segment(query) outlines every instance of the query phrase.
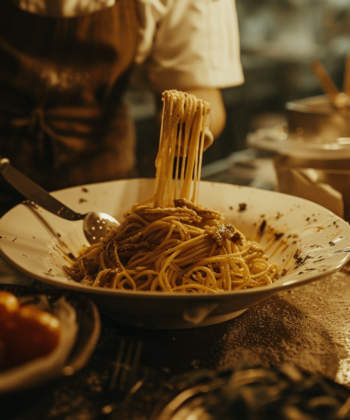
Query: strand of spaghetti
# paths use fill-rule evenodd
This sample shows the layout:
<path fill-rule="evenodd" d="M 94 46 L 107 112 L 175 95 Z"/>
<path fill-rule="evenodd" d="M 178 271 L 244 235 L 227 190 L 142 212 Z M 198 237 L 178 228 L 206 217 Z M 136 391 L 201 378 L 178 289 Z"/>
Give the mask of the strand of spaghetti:
<path fill-rule="evenodd" d="M 233 254 L 232 249 L 232 242 L 230 240 L 226 239 L 225 239 L 224 243 L 225 249 L 228 254 Z"/>
<path fill-rule="evenodd" d="M 257 262 L 253 261 L 253 262 L 249 264 L 250 269 L 252 278 L 256 278 L 256 276 L 260 276 L 264 273 L 268 271 L 269 271 L 270 265 L 264 260 L 259 259 L 259 261 Z"/>
<path fill-rule="evenodd" d="M 211 242 L 206 239 L 202 239 L 193 243 L 194 246 L 188 247 L 185 241 L 180 249 L 181 251 L 180 257 L 176 259 L 176 263 L 181 266 L 185 266 L 189 264 L 195 263 L 195 262 L 208 257 L 208 253 L 211 248 Z"/>
<path fill-rule="evenodd" d="M 141 224 L 140 222 L 135 222 L 131 223 L 128 221 L 126 222 L 130 224 L 124 228 L 122 225 L 120 232 L 119 231 L 117 235 L 115 235 L 115 239 L 122 240 L 124 239 L 122 238 L 129 238 L 131 233 L 135 232 L 136 233 L 148 226 L 149 224 L 148 222 L 145 226 L 145 224 Z"/>
<path fill-rule="evenodd" d="M 224 264 L 223 268 L 226 282 L 225 283 L 225 290 L 230 291 L 232 290 L 232 286 L 231 277 L 229 270 L 229 268 L 228 264 Z"/>
<path fill-rule="evenodd" d="M 164 113 L 162 137 L 160 139 L 160 150 L 162 153 L 160 160 L 159 171 L 156 177 L 159 177 L 157 188 L 155 191 L 154 207 L 159 207 L 164 201 L 166 189 L 167 185 L 170 192 L 173 170 L 173 165 L 175 154 L 175 149 L 172 140 L 176 139 L 178 116 L 174 114 L 174 95 L 170 91 L 163 93 L 164 109 L 163 107 Z M 179 100 L 175 102 L 179 107 Z"/>
<path fill-rule="evenodd" d="M 144 229 L 143 225 L 133 223 L 130 225 L 122 230 L 116 235 L 114 237 L 118 242 L 122 242 L 125 239 L 129 239 L 130 237 L 130 235 L 134 234 L 139 235 L 140 229 Z"/>
<path fill-rule="evenodd" d="M 156 192 L 158 190 L 159 186 L 160 179 L 159 173 L 161 164 L 160 153 L 161 144 L 159 144 L 159 148 L 158 153 L 155 160 L 156 173 L 155 180 L 155 185 L 154 187 Z M 164 134 L 164 123 L 165 115 L 164 106 L 163 109 L 161 120 L 160 137 L 161 140 L 163 138 Z M 149 200 L 150 202 L 155 200 L 155 195 L 153 198 Z"/>
<path fill-rule="evenodd" d="M 110 287 L 110 288 L 114 289 L 118 288 L 116 287 L 118 275 L 120 273 L 116 272 L 118 273 L 115 273 L 111 280 L 109 285 Z"/>
<path fill-rule="evenodd" d="M 237 265 L 240 265 L 242 269 L 242 277 L 246 279 L 247 282 L 251 281 L 250 280 L 250 274 L 249 269 L 243 260 L 235 258 Z M 222 260 L 220 261 L 213 259 L 213 265 L 215 268 L 216 264 L 214 264 L 219 262 L 219 263 L 222 267 L 223 262 L 228 262 L 229 260 L 227 259 L 223 261 Z M 198 262 L 197 264 L 200 265 L 207 265 L 205 259 L 203 260 Z"/>
<path fill-rule="evenodd" d="M 102 277 L 104 277 L 105 274 L 110 272 L 112 270 L 110 269 L 106 269 L 101 271 L 100 271 L 94 281 L 93 286 L 98 286 L 100 281 L 101 281 Z"/>
<path fill-rule="evenodd" d="M 196 177 L 194 183 L 193 194 L 193 198 L 192 202 L 198 205 L 199 184 L 201 177 L 202 161 L 204 146 L 205 131 L 207 126 L 207 116 L 209 112 L 210 108 L 208 103 L 203 102 L 203 108 L 204 106 L 203 115 L 204 113 L 203 121 L 201 129 L 200 137 L 199 152 L 197 156 L 197 166 L 195 171 Z"/>
<path fill-rule="evenodd" d="M 89 253 L 92 252 L 96 252 L 96 249 L 99 249 L 101 245 L 101 242 L 97 243 L 96 243 L 88 247 L 88 251 Z"/>
<path fill-rule="evenodd" d="M 195 118 L 196 112 L 196 102 L 195 98 L 191 95 L 187 95 L 186 107 L 185 126 L 184 152 L 182 169 L 181 172 L 181 176 L 180 181 L 181 179 L 180 198 L 182 195 L 181 190 L 186 182 L 185 178 L 185 174 L 187 170 L 189 149 L 190 138 L 193 139 L 192 132 L 193 122 Z"/>
<path fill-rule="evenodd" d="M 154 291 L 155 291 L 160 287 L 159 282 L 159 277 L 158 277 L 155 279 L 154 280 L 151 285 L 151 289 L 149 290 Z M 162 292 L 162 289 L 161 290 Z"/>
<path fill-rule="evenodd" d="M 178 180 L 179 195 L 180 197 L 181 187 L 183 183 L 186 164 L 188 150 L 188 146 L 190 135 L 190 131 L 189 118 L 191 118 L 192 110 L 191 105 L 191 101 L 190 96 L 186 95 L 185 99 L 185 103 L 184 116 L 183 121 L 181 125 L 182 143 L 182 147 L 181 151 L 182 151 L 181 157 L 182 157 L 180 172 L 175 179 Z M 180 162 L 180 159 L 177 160 Z"/>
<path fill-rule="evenodd" d="M 249 250 L 249 251 L 244 257 L 246 260 L 248 262 L 256 260 L 258 257 L 260 260 L 263 255 L 262 251 L 258 252 L 256 251 L 252 251 L 251 247 Z"/>
<path fill-rule="evenodd" d="M 128 281 L 128 284 L 131 285 L 132 289 L 135 290 L 137 289 L 135 281 L 133 279 L 127 271 L 126 269 L 122 274 L 125 276 Z M 125 284 L 125 283 L 126 282 L 122 283 Z"/>
<path fill-rule="evenodd" d="M 160 253 L 158 257 L 155 261 L 155 269 L 160 272 L 161 271 L 163 266 L 164 266 L 166 261 L 169 257 L 169 252 L 168 254 L 165 250 L 164 252 Z"/>
<path fill-rule="evenodd" d="M 165 236 L 169 231 L 170 230 L 168 225 L 168 223 L 162 227 L 160 227 L 160 229 L 155 230 L 147 235 L 144 235 L 144 241 L 149 242 L 147 243 L 153 244 L 155 245 L 159 243 L 161 244 L 164 240 Z M 173 234 L 173 238 L 174 240 L 174 236 Z"/>
<path fill-rule="evenodd" d="M 166 276 L 166 270 L 171 261 L 177 256 L 179 251 L 176 251 L 166 259 L 166 260 L 160 271 L 159 276 L 159 282 L 163 290 L 170 290 L 171 288 Z"/>
<path fill-rule="evenodd" d="M 244 263 L 244 265 L 246 265 L 243 259 L 239 258 L 236 257 L 229 254 L 224 254 L 222 255 L 216 255 L 211 257 L 207 257 L 205 258 L 201 261 L 201 265 L 206 265 L 212 263 L 222 263 L 229 262 L 231 258 L 232 263 L 233 262 Z"/>
<path fill-rule="evenodd" d="M 177 266 L 177 265 L 172 262 L 171 262 L 169 267 L 175 272 L 182 275 L 183 272 L 180 267 Z"/>
<path fill-rule="evenodd" d="M 199 148 L 200 139 L 200 135 L 203 124 L 203 101 L 197 101 L 196 106 L 196 113 L 194 123 L 192 127 L 192 136 L 191 141 L 189 147 L 189 154 L 188 162 L 189 170 L 186 171 L 184 186 L 184 196 L 189 200 L 196 204 L 194 197 L 194 192 L 198 183 L 197 172 L 198 163 L 200 147 Z M 190 194 L 192 193 L 192 197 Z M 192 185 L 192 191 L 191 190 Z"/>
<path fill-rule="evenodd" d="M 148 254 L 144 253 L 145 254 L 140 254 L 139 258 L 135 257 L 132 262 L 132 264 L 128 263 L 126 267 L 129 270 L 134 270 L 138 272 L 139 272 L 138 267 L 146 267 L 149 269 L 153 269 L 158 270 L 154 267 L 156 259 L 156 256 L 152 256 L 152 258 L 150 258 Z"/>
<path fill-rule="evenodd" d="M 118 232 L 121 236 L 124 232 L 124 228 L 126 232 L 134 229 L 138 229 L 148 225 L 150 223 L 147 221 L 139 215 L 138 214 L 134 214 L 132 215 L 126 216 L 126 217 L 123 223 L 122 223 Z"/>
<path fill-rule="evenodd" d="M 179 96 L 177 101 L 173 99 L 172 106 L 172 111 L 173 115 L 172 122 L 169 145 L 172 151 L 169 164 L 167 165 L 168 169 L 167 177 L 168 187 L 167 193 L 168 197 L 169 204 L 173 205 L 173 201 L 175 197 L 175 191 L 176 184 L 173 180 L 174 166 L 175 158 L 178 147 L 181 147 L 181 142 L 179 136 L 179 131 L 180 131 L 183 119 L 184 97 Z"/>
<path fill-rule="evenodd" d="M 190 264 L 189 260 L 193 260 L 195 256 L 203 255 L 207 255 L 207 252 L 211 249 L 212 245 L 212 244 L 209 243 L 208 245 L 204 247 L 202 246 L 194 248 L 193 252 L 189 254 L 187 254 L 181 258 L 176 258 L 176 260 L 174 260 L 174 263 L 179 265 L 180 266 L 184 266 Z M 183 254 L 182 252 L 181 255 Z"/>
<path fill-rule="evenodd" d="M 176 262 L 174 262 L 180 266 L 178 267 L 183 267 L 193 263 L 198 260 L 205 257 L 205 255 L 204 254 L 201 258 L 200 254 L 198 254 L 197 258 L 192 258 L 192 261 L 188 261 Z M 181 247 L 177 247 L 177 254 L 182 255 L 191 250 L 193 248 L 187 246 L 186 242 L 182 243 Z M 203 245 L 204 241 L 203 240 L 199 242 L 199 247 L 196 248 L 201 249 Z M 167 252 L 166 251 L 164 258 L 165 258 L 172 253 Z"/>
<path fill-rule="evenodd" d="M 129 224 L 131 219 L 139 222 L 143 225 L 147 226 L 150 223 L 147 221 L 138 214 L 137 213 L 133 213 L 126 217 L 126 221 L 127 219 Z"/>
<path fill-rule="evenodd" d="M 166 174 L 166 167 L 161 163 L 167 161 L 168 161 L 166 154 L 171 152 L 169 145 L 167 144 L 169 141 L 169 137 L 164 134 L 168 129 L 167 122 L 165 117 L 166 115 L 164 111 L 164 117 L 162 126 L 162 136 L 160 140 L 160 143 L 156 161 L 156 169 L 157 167 L 156 176 L 156 187 L 154 197 L 154 207 L 159 207 L 163 200 L 165 189 L 167 181 Z"/>
<path fill-rule="evenodd" d="M 171 263 L 168 270 L 167 269 L 168 280 L 171 288 L 176 287 L 177 285 L 177 281 L 179 274 L 173 267 Z"/>
<path fill-rule="evenodd" d="M 123 286 L 126 284 L 126 285 L 130 284 L 128 282 L 128 280 L 129 279 L 125 278 L 124 279 L 120 281 L 120 287 L 118 288 L 125 290 L 129 290 Z"/>
<path fill-rule="evenodd" d="M 137 274 L 142 274 L 142 272 L 144 272 L 148 270 L 152 270 L 153 272 L 153 264 L 152 263 L 141 265 L 136 266 L 138 267 L 132 268 L 127 265 L 126 266 L 126 267 L 130 272 L 131 270 L 135 272 L 135 276 Z M 150 268 L 151 266 L 152 268 Z"/>
<path fill-rule="evenodd" d="M 174 216 L 183 222 L 191 222 L 189 223 L 197 222 L 201 222 L 201 218 L 194 209 L 189 208 L 185 207 L 174 207 L 170 208 L 160 207 L 155 208 L 149 207 L 141 207 L 134 210 L 145 218 L 153 218 L 149 221 L 155 221 L 153 220 Z"/>
<path fill-rule="evenodd" d="M 192 126 L 191 141 L 189 145 L 189 149 L 186 164 L 186 171 L 184 180 L 180 194 L 180 197 L 189 200 L 190 198 L 190 193 L 191 185 L 194 174 L 194 170 L 197 157 L 198 145 L 198 137 L 200 133 L 200 129 L 202 124 L 202 114 L 201 103 L 199 103 L 196 108 L 196 112 Z"/>
<path fill-rule="evenodd" d="M 173 223 L 170 227 L 170 228 L 166 236 L 162 242 L 164 241 L 164 242 L 169 240 L 172 234 L 176 227 L 175 223 L 174 225 Z"/>
<path fill-rule="evenodd" d="M 151 274 L 155 276 L 157 276 L 160 274 L 157 271 L 153 270 L 143 270 L 142 272 L 137 274 L 134 276 L 134 280 L 138 280 L 141 276 L 143 276 Z"/>
<path fill-rule="evenodd" d="M 137 290 L 140 291 L 144 290 L 148 290 L 153 281 L 154 281 L 152 276 L 149 276 L 148 280 L 145 282 L 141 284 L 137 284 Z"/>
<path fill-rule="evenodd" d="M 110 268 L 106 266 L 108 265 L 105 264 L 104 258 L 105 252 L 101 252 L 101 254 L 99 256 L 99 262 L 100 268 L 101 266 L 103 270 Z"/>
<path fill-rule="evenodd" d="M 213 287 L 213 286 L 208 276 L 206 276 L 204 272 L 200 271 L 196 271 L 198 272 L 194 272 L 191 277 L 194 281 L 205 286 L 217 289 L 218 288 Z"/>
<path fill-rule="evenodd" d="M 271 279 L 266 273 L 261 279 L 262 280 L 264 279 L 265 280 L 265 284 L 272 284 L 272 280 Z"/>
<path fill-rule="evenodd" d="M 122 245 L 126 242 L 130 242 L 130 239 L 133 237 L 134 242 L 136 240 L 134 239 L 141 236 L 140 231 L 140 229 L 133 229 L 127 234 L 126 235 L 124 231 L 122 235 L 116 235 L 113 237 L 108 237 L 108 240 L 104 241 L 107 242 L 113 240 L 117 241 L 118 243 L 118 244 Z"/>
<path fill-rule="evenodd" d="M 216 251 L 218 246 L 216 242 L 214 242 L 210 251 L 208 254 L 209 257 L 213 256 Z M 208 264 L 208 268 L 214 273 L 213 266 L 212 264 Z M 213 274 L 213 275 L 215 279 L 215 274 Z"/>
<path fill-rule="evenodd" d="M 142 276 L 146 276 L 148 277 L 147 281 L 143 283 L 143 284 L 137 287 L 138 290 L 141 290 L 145 288 L 151 284 L 154 280 L 154 276 L 156 277 L 160 274 L 153 270 L 145 270 L 142 274 Z M 138 280 L 141 275 L 141 274 L 134 276 L 135 283 Z"/>
<path fill-rule="evenodd" d="M 133 269 L 136 265 L 143 264 L 145 260 L 148 264 L 153 263 L 154 263 L 161 254 L 164 254 L 164 258 L 166 255 L 163 250 L 174 245 L 174 241 L 176 244 L 179 240 L 170 240 L 165 243 L 164 242 L 155 250 L 151 253 L 145 253 L 143 256 L 142 254 L 138 255 L 134 255 L 130 261 L 128 263 L 128 267 L 133 267 Z"/>
<path fill-rule="evenodd" d="M 248 267 L 246 268 L 250 271 L 248 265 L 244 259 L 243 257 L 237 256 L 234 254 L 225 254 L 229 256 L 229 257 L 227 260 L 227 262 L 232 270 L 236 273 L 237 271 L 237 266 L 238 264 L 241 268 L 241 269 L 238 269 L 238 271 L 242 269 L 242 266 L 244 263 L 244 267 Z"/>
<path fill-rule="evenodd" d="M 160 172 L 162 171 L 162 162 L 163 160 L 161 155 L 164 153 L 163 143 L 164 141 L 165 121 L 167 114 L 167 112 L 165 104 L 165 94 L 164 92 L 163 97 L 164 104 L 163 107 L 162 118 L 160 132 L 159 147 L 158 152 L 155 163 L 156 169 L 156 176 L 155 183 L 154 188 L 155 186 L 154 202 L 156 202 L 156 193 L 159 189 L 160 188 L 159 184 L 163 179 L 161 176 Z"/>
<path fill-rule="evenodd" d="M 130 275 L 128 274 L 127 270 L 122 263 L 119 257 L 118 252 L 115 253 L 115 254 L 117 262 L 117 265 L 120 270 L 128 280 L 133 290 L 136 290 L 136 285 L 134 281 Z"/>
<path fill-rule="evenodd" d="M 80 260 L 83 258 L 93 259 L 95 256 L 99 256 L 103 249 L 103 244 L 101 243 L 97 244 L 96 245 L 93 249 L 88 248 L 87 253 L 83 254 L 78 257 L 78 260 Z"/>
<path fill-rule="evenodd" d="M 140 235 L 145 239 L 150 236 L 150 235 L 156 231 L 160 230 L 164 228 L 169 228 L 169 225 L 167 221 L 159 220 L 149 224 L 148 226 L 144 228 L 140 231 Z"/>
<path fill-rule="evenodd" d="M 174 218 L 172 221 L 173 224 L 178 228 L 178 232 L 179 232 L 181 236 L 181 240 L 183 240 L 184 241 L 189 239 L 190 235 L 189 229 L 188 229 L 186 225 L 179 222 Z"/>
<path fill-rule="evenodd" d="M 195 242 L 202 239 L 206 239 L 206 234 L 205 234 L 198 236 L 187 241 L 185 242 L 187 243 L 182 243 L 175 247 L 168 250 L 167 251 L 168 254 L 178 250 L 178 249 L 182 247 L 186 247 L 190 248 L 194 242 Z"/>
<path fill-rule="evenodd" d="M 215 277 L 213 274 L 213 273 L 208 267 L 204 266 L 199 266 L 194 269 L 193 269 L 186 273 L 185 277 L 189 279 L 191 275 L 197 271 L 201 271 L 205 272 L 210 279 L 212 284 L 211 288 L 212 287 L 216 289 L 217 289 L 217 286 Z"/>
<path fill-rule="evenodd" d="M 184 146 L 181 141 L 183 137 L 183 131 L 185 110 L 184 109 L 186 106 L 186 101 L 185 97 L 183 103 L 183 107 L 181 110 L 181 117 L 178 125 L 177 134 L 177 138 L 173 139 L 174 143 L 175 142 L 174 146 L 176 151 L 175 155 L 177 156 L 176 163 L 175 177 L 175 181 L 173 182 L 174 186 L 174 192 L 172 196 L 171 195 L 171 199 L 173 202 L 178 195 L 178 184 L 177 180 L 179 180 L 180 172 L 180 156 L 184 156 L 185 152 L 186 153 L 183 149 Z"/>
<path fill-rule="evenodd" d="M 224 266 L 220 265 L 219 277 L 218 275 L 217 279 L 217 283 L 221 290 L 225 291 L 226 285 L 226 278 L 224 268 Z"/>
<path fill-rule="evenodd" d="M 195 288 L 199 290 L 201 290 L 212 293 L 218 293 L 217 291 L 213 289 L 206 286 L 193 283 L 189 283 L 189 284 L 177 286 L 170 290 L 170 291 L 175 292 L 173 291 L 180 290 L 191 289 Z"/>
<path fill-rule="evenodd" d="M 125 283 L 128 284 L 129 284 L 128 280 L 125 275 L 126 271 L 125 269 L 124 271 L 116 273 L 116 276 L 113 277 L 110 287 L 113 287 L 117 289 L 121 289 Z M 128 272 L 128 275 L 132 276 L 133 274 L 132 272 Z"/>
<path fill-rule="evenodd" d="M 164 247 L 164 244 L 175 246 L 179 243 L 181 243 L 181 235 L 178 234 L 175 230 L 175 228 L 171 235 L 172 236 L 167 239 L 166 240 L 166 236 L 170 229 L 169 227 L 164 227 L 164 228 L 156 233 L 153 234 L 148 236 L 143 240 L 147 242 L 154 248 L 154 252 L 159 252 L 157 251 Z"/>
<path fill-rule="evenodd" d="M 206 232 L 201 228 L 197 227 L 196 227 L 192 225 L 187 225 L 186 223 L 186 228 L 188 231 L 190 236 L 198 236 L 204 233 Z"/>
<path fill-rule="evenodd" d="M 124 271 L 120 273 L 118 273 L 116 280 L 116 288 L 121 289 L 123 288 L 123 285 L 125 281 L 125 278 Z"/>

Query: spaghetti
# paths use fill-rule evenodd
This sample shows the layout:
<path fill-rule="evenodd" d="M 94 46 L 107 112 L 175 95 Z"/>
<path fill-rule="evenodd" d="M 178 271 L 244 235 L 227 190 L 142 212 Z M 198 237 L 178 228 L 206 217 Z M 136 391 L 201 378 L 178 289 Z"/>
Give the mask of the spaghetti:
<path fill-rule="evenodd" d="M 65 270 L 76 281 L 96 287 L 141 291 L 186 292 L 215 293 L 257 287 L 270 284 L 277 278 L 278 265 L 268 263 L 268 258 L 259 244 L 247 240 L 244 235 L 231 224 L 226 224 L 221 213 L 198 206 L 198 195 L 205 131 L 208 125 L 209 104 L 185 93 L 172 90 L 163 92 L 163 108 L 161 132 L 158 154 L 156 160 L 156 175 L 154 196 L 146 202 L 133 206 L 124 216 L 124 221 L 107 236 L 102 242 L 86 248 L 78 258 Z M 175 158 L 182 156 L 182 162 Z"/>

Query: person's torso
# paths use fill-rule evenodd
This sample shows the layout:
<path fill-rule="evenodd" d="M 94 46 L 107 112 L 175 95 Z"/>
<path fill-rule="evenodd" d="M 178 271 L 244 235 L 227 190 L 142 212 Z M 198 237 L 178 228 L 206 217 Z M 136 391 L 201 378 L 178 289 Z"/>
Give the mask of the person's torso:
<path fill-rule="evenodd" d="M 74 17 L 49 17 L 23 11 L 17 7 L 9 0 L 2 0 L 0 8 L 0 155 L 10 158 L 14 165 L 48 189 L 56 189 L 78 184 L 103 181 L 127 176 L 134 166 L 134 133 L 125 109 L 120 102 L 127 83 L 129 72 L 133 64 L 138 40 L 138 20 L 136 0 L 117 0 L 114 5 L 95 12 Z"/>
<path fill-rule="evenodd" d="M 75 17 L 49 17 L 21 11 L 8 0 L 4 0 L 1 7 L 0 20 L 0 62 L 8 64 L 0 66 L 0 84 L 4 79 L 7 85 L 23 94 L 27 94 L 43 106 L 54 107 L 57 103 L 61 105 L 100 104 L 118 98 L 125 85 L 123 78 L 132 64 L 137 46 L 138 26 L 137 11 L 134 0 L 118 0 L 114 6 L 105 8 L 99 11 Z"/>

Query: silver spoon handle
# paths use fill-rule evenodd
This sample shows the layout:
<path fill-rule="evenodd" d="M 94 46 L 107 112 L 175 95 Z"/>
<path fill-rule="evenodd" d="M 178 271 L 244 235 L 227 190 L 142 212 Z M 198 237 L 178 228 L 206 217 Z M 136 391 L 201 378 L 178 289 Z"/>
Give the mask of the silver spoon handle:
<path fill-rule="evenodd" d="M 70 209 L 56 199 L 41 187 L 12 166 L 7 158 L 0 158 L 0 171 L 3 177 L 19 192 L 26 198 L 50 212 L 62 218 L 73 221 L 83 219 L 85 216 Z"/>

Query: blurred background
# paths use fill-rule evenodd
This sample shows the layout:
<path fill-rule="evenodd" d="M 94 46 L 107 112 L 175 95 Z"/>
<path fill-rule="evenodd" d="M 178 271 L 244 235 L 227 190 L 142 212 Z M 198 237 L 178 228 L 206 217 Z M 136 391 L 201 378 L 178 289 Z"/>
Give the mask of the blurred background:
<path fill-rule="evenodd" d="M 246 149 L 246 140 L 247 134 L 259 128 L 273 126 L 285 120 L 285 103 L 290 100 L 323 94 L 321 87 L 310 67 L 311 60 L 320 60 L 340 90 L 341 89 L 346 55 L 350 50 L 350 0 L 236 0 L 240 31 L 242 61 L 245 77 L 245 84 L 241 86 L 222 90 L 227 113 L 227 124 L 224 131 L 211 148 L 205 152 L 203 165 L 208 165 L 221 160 L 235 152 Z M 158 146 L 159 130 L 155 120 L 155 106 L 152 95 L 143 84 L 136 81 L 126 95 L 136 127 L 138 139 L 137 160 L 138 177 L 154 177 L 154 161 Z"/>

